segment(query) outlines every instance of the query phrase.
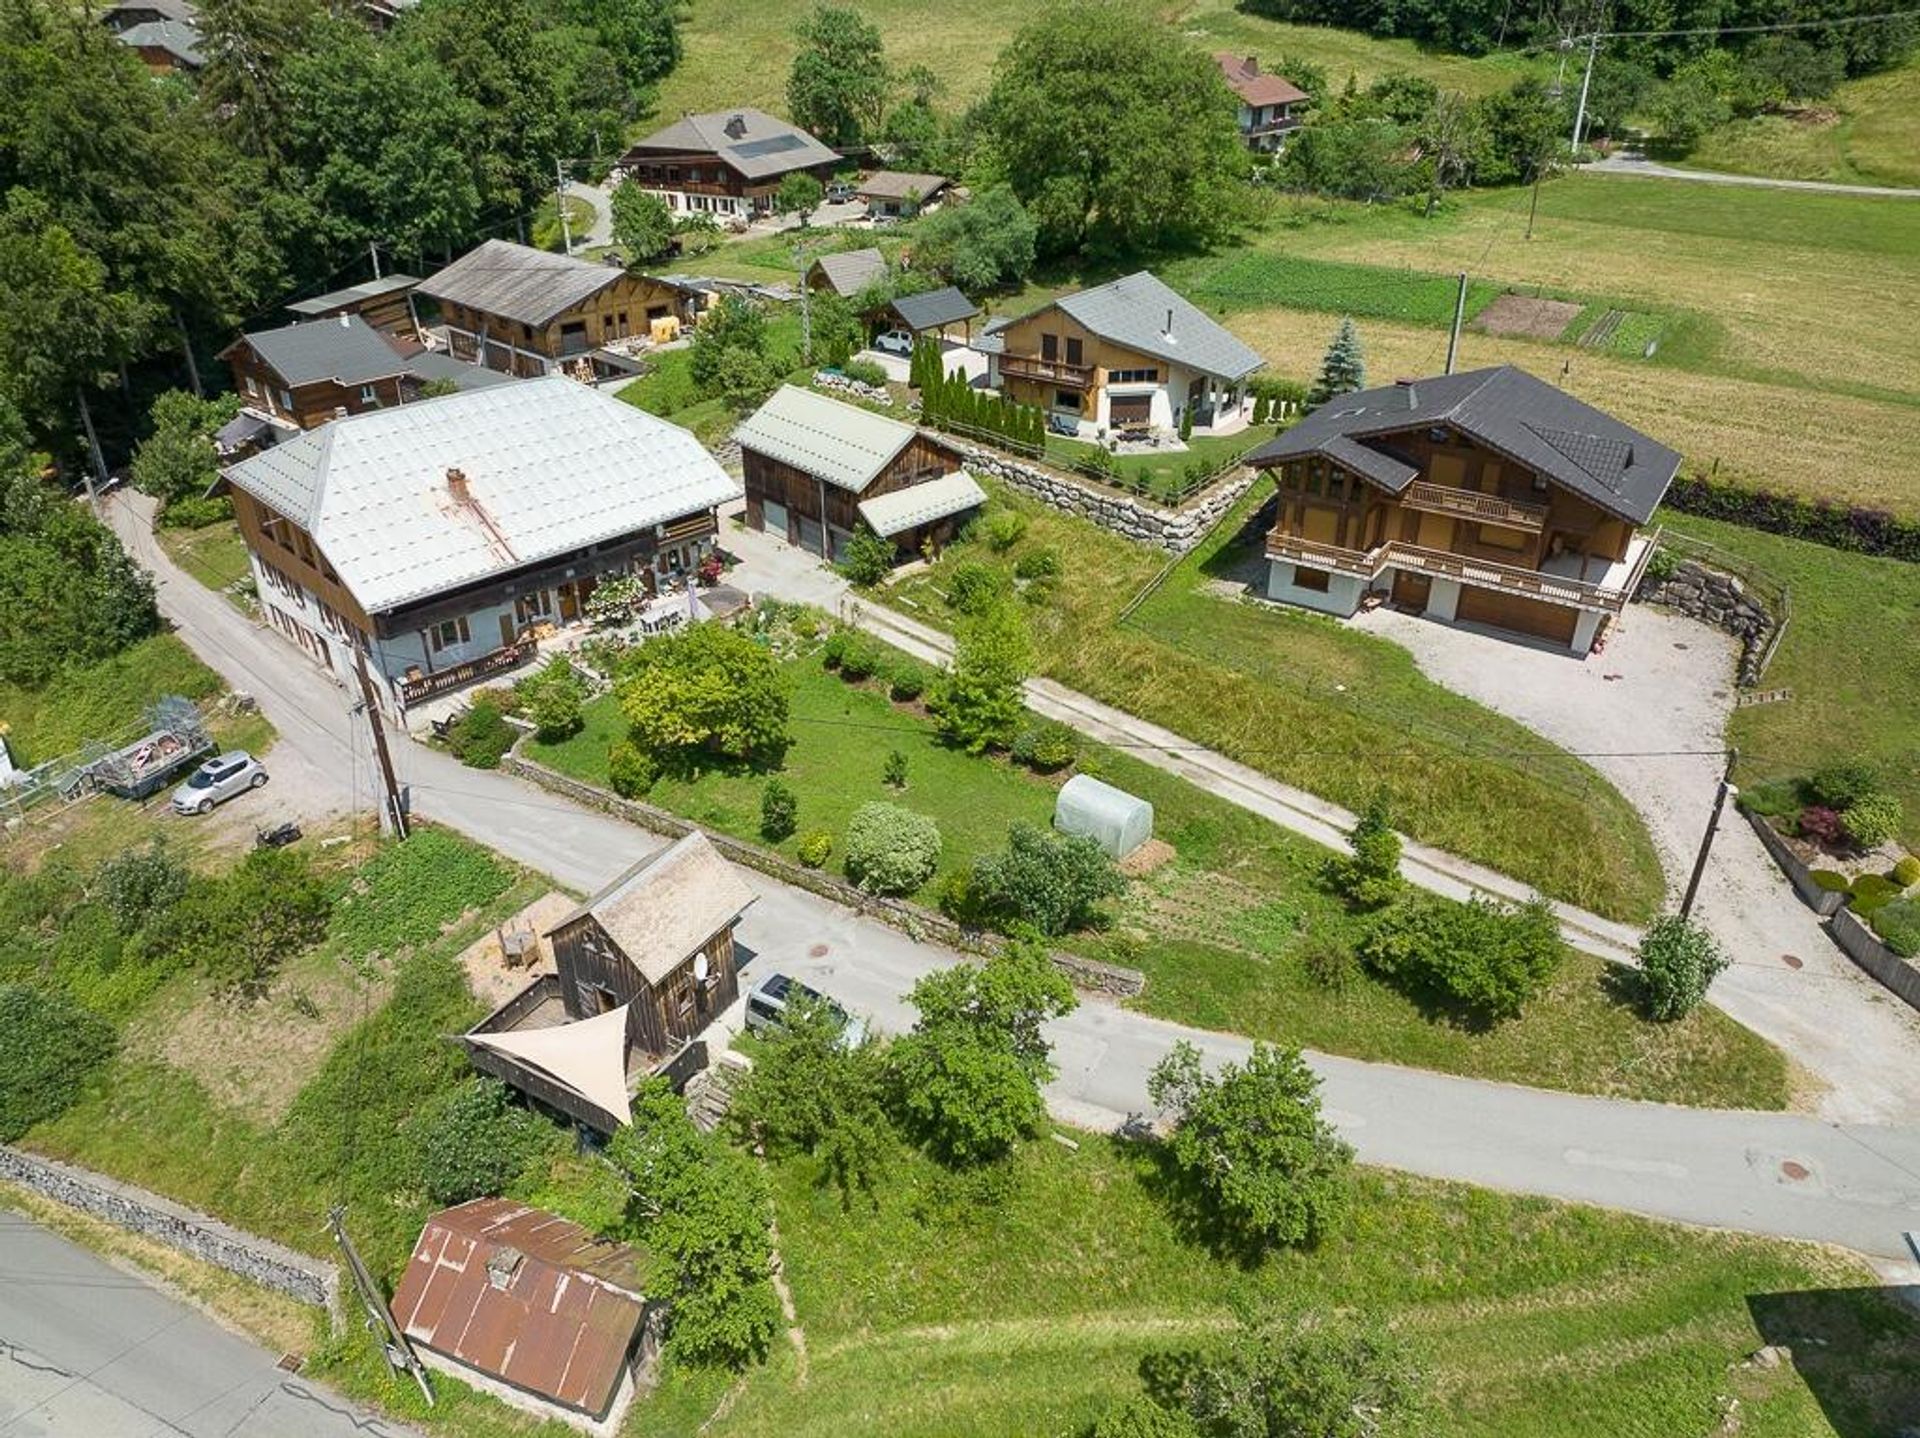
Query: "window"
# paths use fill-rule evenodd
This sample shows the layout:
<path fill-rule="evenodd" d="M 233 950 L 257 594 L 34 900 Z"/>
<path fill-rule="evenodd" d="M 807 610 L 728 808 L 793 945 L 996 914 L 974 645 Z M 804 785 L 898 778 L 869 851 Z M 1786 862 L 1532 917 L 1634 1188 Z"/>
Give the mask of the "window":
<path fill-rule="evenodd" d="M 1109 384 L 1122 383 L 1158 383 L 1159 373 L 1156 367 L 1141 368 L 1109 371 L 1108 380 Z"/>
<path fill-rule="evenodd" d="M 1041 356 L 1044 361 L 1055 361 L 1058 357 L 1059 346 L 1058 337 L 1052 334 L 1042 334 L 1041 339 Z"/>
<path fill-rule="evenodd" d="M 1293 572 L 1293 586 L 1298 589 L 1318 593 L 1325 593 L 1329 591 L 1330 576 L 1329 571 L 1307 568 L 1296 565 Z"/>
<path fill-rule="evenodd" d="M 291 414 L 293 410 L 292 398 L 289 391 L 281 389 L 279 393 L 279 408 Z"/>
<path fill-rule="evenodd" d="M 1066 362 L 1073 365 L 1079 365 L 1083 363 L 1083 345 L 1081 339 L 1069 336 L 1066 340 Z"/>
<path fill-rule="evenodd" d="M 1057 390 L 1054 400 L 1056 408 L 1067 409 L 1077 412 L 1082 409 L 1082 399 L 1077 393 L 1067 390 Z"/>
<path fill-rule="evenodd" d="M 251 397 L 260 398 L 262 394 L 262 389 L 256 376 L 248 375 L 245 382 L 247 392 Z"/>
<path fill-rule="evenodd" d="M 515 602 L 516 618 L 520 624 L 525 625 L 551 613 L 551 597 L 548 591 L 542 589 L 517 597 Z"/>
<path fill-rule="evenodd" d="M 470 633 L 467 619 L 462 616 L 436 624 L 429 632 L 431 648 L 436 653 L 459 644 L 470 642 Z"/>
<path fill-rule="evenodd" d="M 359 392 L 360 402 L 364 405 L 374 405 L 378 403 L 376 387 L 372 384 L 362 384 Z"/>

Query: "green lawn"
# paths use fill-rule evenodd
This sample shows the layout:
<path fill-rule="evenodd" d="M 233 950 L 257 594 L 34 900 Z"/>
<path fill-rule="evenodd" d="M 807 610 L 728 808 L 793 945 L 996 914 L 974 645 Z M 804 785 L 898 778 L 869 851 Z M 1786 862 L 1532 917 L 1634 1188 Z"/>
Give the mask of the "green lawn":
<path fill-rule="evenodd" d="M 1166 562 L 1161 554 L 1000 489 L 998 501 L 1030 515 L 1031 527 L 1019 548 L 1000 558 L 971 543 L 952 546 L 934 569 L 889 592 L 916 616 L 939 625 L 951 622 L 940 595 L 950 568 L 965 561 L 1009 563 L 1030 547 L 1052 547 L 1066 570 L 1054 599 L 1033 614 L 1042 672 L 1309 791 L 1356 810 L 1382 785 L 1392 793 L 1398 822 L 1416 836 L 1529 882 L 1549 894 L 1614 917 L 1650 918 L 1664 891 L 1658 859 L 1638 815 L 1599 773 L 1520 725 L 1425 679 L 1403 649 L 1320 616 L 1235 603 L 1208 589 L 1226 571 L 1250 572 L 1248 552 L 1230 547 L 1261 496 L 1256 488 L 1204 545 L 1179 565 L 1152 599 L 1121 628 L 1113 623 L 1120 609 Z"/>
<path fill-rule="evenodd" d="M 691 350 L 682 348 L 657 353 L 649 357 L 650 372 L 617 390 L 617 397 L 647 412 L 661 416 L 688 430 L 711 449 L 720 446 L 745 415 L 721 398 L 702 398 L 691 375 Z M 801 343 L 801 320 L 796 308 L 789 306 L 771 312 L 767 327 L 769 350 L 784 373 L 798 368 Z"/>
<path fill-rule="evenodd" d="M 1328 851 L 1115 749 L 1087 744 L 1079 764 L 1154 804 L 1157 837 L 1173 845 L 1177 859 L 1134 885 L 1110 932 L 1072 935 L 1061 946 L 1143 969 L 1150 980 L 1140 1008 L 1170 1020 L 1348 1055 L 1561 1089 L 1712 1106 L 1781 1108 L 1788 1098 L 1786 1064 L 1778 1051 L 1716 1010 L 1702 1009 L 1681 1025 L 1651 1025 L 1636 1015 L 1630 993 L 1601 960 L 1577 954 L 1522 1019 L 1485 1032 L 1414 996 L 1362 977 L 1343 993 L 1330 993 L 1306 978 L 1302 955 L 1311 939 L 1357 943 L 1362 924 L 1318 882 Z M 799 800 L 799 833 L 771 847 L 792 858 L 800 835 L 815 827 L 840 835 L 858 805 L 878 798 L 919 810 L 937 820 L 945 843 L 939 869 L 916 897 L 931 903 L 942 878 L 1001 846 L 1016 819 L 1047 825 L 1059 780 L 947 747 L 918 711 L 890 702 L 877 687 L 848 685 L 810 656 L 791 660 L 793 740 L 779 774 Z M 649 800 L 717 831 L 757 843 L 762 774 L 711 769 L 695 777 L 663 777 Z M 586 728 L 558 746 L 528 741 L 528 755 L 587 782 L 607 784 L 607 747 L 624 732 L 616 701 L 609 695 L 588 706 Z M 892 748 L 908 756 L 909 786 L 903 793 L 885 787 L 881 769 Z"/>
<path fill-rule="evenodd" d="M 1161 1200 L 1153 1150 L 1085 1136 L 1077 1153 L 1040 1141 L 1023 1148 L 1000 1187 L 949 1176 L 916 1157 L 901 1160 L 881 1181 L 875 1203 L 844 1208 L 811 1159 L 773 1168 L 782 1253 L 808 1346 L 804 1377 L 784 1346 L 707 1429 L 712 1438 L 889 1438 L 1080 1434 L 1112 1399 L 1138 1391 L 1140 1358 L 1227 1330 L 1235 1304 L 1263 1301 L 1320 1310 L 1356 1309 L 1382 1317 L 1421 1360 L 1428 1432 L 1456 1438 L 1610 1438 L 1714 1432 L 1725 1396 L 1738 1395 L 1745 1438 L 1811 1438 L 1892 1432 L 1911 1419 L 1920 1366 L 1920 1324 L 1875 1287 L 1866 1267 L 1829 1251 L 1680 1228 L 1600 1211 L 1363 1171 L 1350 1227 L 1312 1253 L 1280 1253 L 1252 1270 L 1214 1258 L 1180 1235 Z M 1762 1344 L 1791 1342 L 1794 1361 L 1775 1370 L 1736 1370 Z M 645 1431 L 691 1435 L 655 1421 Z"/>
<path fill-rule="evenodd" d="M 1659 523 L 1712 544 L 1784 582 L 1790 587 L 1792 618 L 1762 686 L 1792 690 L 1790 700 L 1740 709 L 1732 717 L 1729 734 L 1741 753 L 1738 778 L 1749 781 L 1804 773 L 1829 760 L 1864 756 L 1880 765 L 1905 806 L 1905 842 L 1920 850 L 1920 660 L 1920 565 L 1864 556 L 1664 510 Z"/>
<path fill-rule="evenodd" d="M 249 554 L 236 524 L 229 520 L 194 529 L 160 528 L 154 532 L 162 550 L 178 565 L 203 586 L 239 601 L 233 594 L 233 586 L 250 577 Z"/>
<path fill-rule="evenodd" d="M 1184 451 L 1115 455 L 1115 475 L 1119 484 L 1157 498 L 1169 499 L 1179 496 L 1182 490 L 1199 482 L 1201 475 L 1210 474 L 1277 434 L 1276 426 L 1257 425 L 1237 434 L 1222 436 L 1196 436 L 1186 441 Z M 1093 445 L 1049 433 L 1046 439 L 1046 461 L 1068 470 L 1091 453 Z"/>

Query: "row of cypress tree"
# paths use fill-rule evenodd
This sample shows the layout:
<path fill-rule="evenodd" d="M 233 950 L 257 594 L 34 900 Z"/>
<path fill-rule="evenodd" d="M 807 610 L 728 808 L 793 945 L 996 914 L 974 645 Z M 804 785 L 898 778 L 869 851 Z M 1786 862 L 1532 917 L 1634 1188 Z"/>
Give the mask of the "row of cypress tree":
<path fill-rule="evenodd" d="M 931 338 L 917 341 L 910 363 L 910 383 L 920 392 L 922 420 L 939 428 L 965 427 L 1005 441 L 1012 447 L 1037 454 L 1045 448 L 1044 415 L 1039 408 L 974 389 L 962 370 L 944 371 L 940 344 Z"/>

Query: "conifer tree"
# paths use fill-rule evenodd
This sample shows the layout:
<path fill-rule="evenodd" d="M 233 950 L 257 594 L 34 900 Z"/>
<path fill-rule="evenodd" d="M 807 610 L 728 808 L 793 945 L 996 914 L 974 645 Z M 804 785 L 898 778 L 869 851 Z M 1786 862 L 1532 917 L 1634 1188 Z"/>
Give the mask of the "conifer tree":
<path fill-rule="evenodd" d="M 1351 317 L 1343 316 L 1324 357 L 1319 375 L 1309 396 L 1309 403 L 1317 406 L 1338 395 L 1363 389 L 1366 385 L 1365 361 L 1361 342 Z"/>

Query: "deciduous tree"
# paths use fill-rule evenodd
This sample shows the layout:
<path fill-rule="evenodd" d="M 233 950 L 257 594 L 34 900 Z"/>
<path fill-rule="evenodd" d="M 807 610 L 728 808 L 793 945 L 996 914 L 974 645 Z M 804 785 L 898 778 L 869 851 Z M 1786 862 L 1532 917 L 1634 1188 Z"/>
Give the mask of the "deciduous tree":
<path fill-rule="evenodd" d="M 1255 1252 L 1273 1245 L 1310 1245 L 1325 1237 L 1339 1221 L 1349 1200 L 1352 1151 L 1321 1116 L 1318 1081 L 1296 1050 L 1256 1043 L 1245 1065 L 1229 1062 L 1207 1075 L 1198 1048 L 1181 1040 L 1151 1073 L 1148 1095 L 1171 1119 L 1170 1151 L 1175 1162 L 1230 1248 Z"/>
<path fill-rule="evenodd" d="M 838 150 L 857 147 L 878 133 L 890 87 L 880 31 L 856 9 L 819 4 L 797 30 L 801 46 L 791 66 L 787 87 L 788 107 L 795 123 Z"/>
<path fill-rule="evenodd" d="M 657 755 L 698 751 L 757 762 L 776 758 L 787 744 L 789 699 L 786 681 L 770 651 L 725 624 L 707 623 L 642 645 L 624 665 L 616 689 L 635 744 Z"/>
<path fill-rule="evenodd" d="M 1021 283 L 1031 271 L 1035 257 L 1037 227 L 1009 185 L 994 185 L 966 205 L 946 206 L 926 218 L 920 226 L 916 251 L 916 264 L 944 275 L 956 286 L 973 294 Z"/>
<path fill-rule="evenodd" d="M 631 264 L 656 259 L 671 250 L 674 230 L 671 208 L 663 197 L 643 189 L 633 181 L 623 179 L 613 190 L 611 196 L 611 225 L 613 238 Z"/>
<path fill-rule="evenodd" d="M 1015 605 L 1003 599 L 964 621 L 959 630 L 954 660 L 936 685 L 928 702 L 946 736 L 974 753 L 1011 744 L 1018 733 L 1024 712 L 1023 687 L 1032 669 L 1032 647 L 1023 618 Z"/>

